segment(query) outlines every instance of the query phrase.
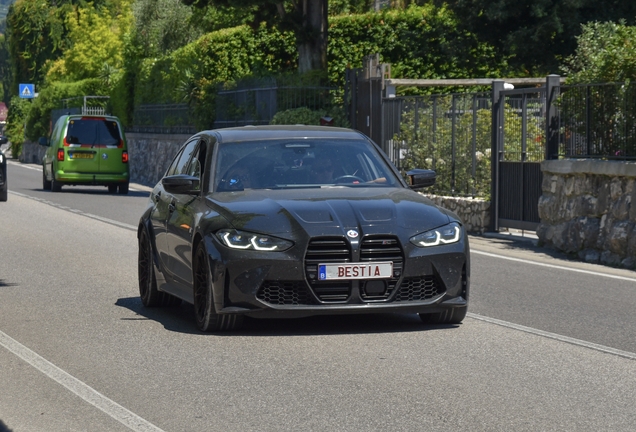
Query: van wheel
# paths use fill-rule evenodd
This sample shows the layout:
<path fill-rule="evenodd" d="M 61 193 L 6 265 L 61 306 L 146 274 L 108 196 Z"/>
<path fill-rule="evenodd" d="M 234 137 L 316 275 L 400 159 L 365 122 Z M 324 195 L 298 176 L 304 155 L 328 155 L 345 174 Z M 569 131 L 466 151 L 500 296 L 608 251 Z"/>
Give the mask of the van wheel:
<path fill-rule="evenodd" d="M 62 189 L 62 184 L 55 179 L 55 175 L 53 173 L 51 184 L 51 188 L 52 192 L 60 192 Z"/>
<path fill-rule="evenodd" d="M 118 186 L 119 190 L 119 194 L 123 194 L 124 195 L 128 194 L 129 190 L 129 183 L 127 182 L 128 183 L 121 184 Z"/>
<path fill-rule="evenodd" d="M 112 194 L 116 193 L 117 191 L 117 185 L 108 185 L 108 192 Z"/>
<path fill-rule="evenodd" d="M 8 198 L 8 188 L 5 180 L 5 188 L 2 190 L 0 190 L 0 202 L 6 202 Z"/>
<path fill-rule="evenodd" d="M 46 173 L 44 168 L 44 166 L 42 170 L 43 178 L 43 190 L 51 190 L 52 186 L 51 181 L 47 180 L 46 175 Z"/>

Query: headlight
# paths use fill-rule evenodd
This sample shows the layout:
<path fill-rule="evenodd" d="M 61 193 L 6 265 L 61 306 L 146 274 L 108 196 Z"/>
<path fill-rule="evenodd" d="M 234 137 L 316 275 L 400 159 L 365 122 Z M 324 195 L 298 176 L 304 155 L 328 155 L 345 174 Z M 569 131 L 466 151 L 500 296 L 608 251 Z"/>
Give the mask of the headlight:
<path fill-rule="evenodd" d="M 293 243 L 289 241 L 265 235 L 246 232 L 242 231 L 228 229 L 226 230 L 222 230 L 216 233 L 217 236 L 224 245 L 233 249 L 253 250 L 262 251 L 282 251 L 291 247 Z"/>
<path fill-rule="evenodd" d="M 4 154 L 0 153 L 0 163 L 4 162 L 3 161 L 4 156 L 2 155 Z"/>
<path fill-rule="evenodd" d="M 458 223 L 454 222 L 440 228 L 416 235 L 410 239 L 411 243 L 419 247 L 427 247 L 453 243 L 460 241 L 462 231 L 461 227 Z"/>

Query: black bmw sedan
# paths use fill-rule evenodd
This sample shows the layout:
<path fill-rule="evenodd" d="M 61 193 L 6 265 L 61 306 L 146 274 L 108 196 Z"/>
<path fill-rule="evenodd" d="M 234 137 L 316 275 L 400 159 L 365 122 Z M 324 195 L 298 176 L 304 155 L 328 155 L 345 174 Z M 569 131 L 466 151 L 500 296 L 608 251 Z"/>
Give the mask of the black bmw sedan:
<path fill-rule="evenodd" d="M 425 323 L 459 324 L 467 314 L 470 274 L 468 237 L 457 215 L 436 205 L 414 189 L 434 184 L 435 172 L 417 169 L 407 173 L 408 184 L 373 141 L 357 131 L 330 127 L 284 126 L 248 126 L 199 132 L 183 145 L 160 182 L 153 189 L 138 228 L 138 276 L 141 301 L 146 307 L 179 305 L 183 300 L 194 305 L 196 323 L 202 332 L 239 329 L 244 317 L 299 317 L 321 314 L 392 313 L 418 314 Z"/>

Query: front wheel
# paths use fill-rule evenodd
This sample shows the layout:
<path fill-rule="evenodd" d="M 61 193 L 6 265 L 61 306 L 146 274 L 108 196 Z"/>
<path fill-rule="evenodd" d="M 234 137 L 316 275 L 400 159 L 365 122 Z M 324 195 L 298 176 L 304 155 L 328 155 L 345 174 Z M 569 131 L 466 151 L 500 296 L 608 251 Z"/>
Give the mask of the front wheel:
<path fill-rule="evenodd" d="M 138 278 L 140 297 L 143 305 L 147 307 L 166 306 L 177 306 L 181 304 L 181 299 L 160 291 L 157 289 L 157 285 L 152 256 L 153 256 L 152 246 L 146 230 L 142 230 L 139 240 L 138 261 Z"/>
<path fill-rule="evenodd" d="M 450 308 L 442 312 L 436 313 L 427 313 L 429 314 L 421 313 L 419 315 L 420 319 L 426 324 L 459 324 L 463 321 L 466 316 L 467 312 L 467 305 L 462 307 Z"/>
<path fill-rule="evenodd" d="M 207 253 L 203 244 L 200 244 L 196 251 L 194 263 L 194 282 L 193 286 L 194 294 L 194 309 L 196 322 L 199 329 L 204 332 L 219 331 L 226 331 L 239 329 L 242 325 L 244 316 L 236 314 L 217 314 L 214 305 L 213 293 L 210 268 Z"/>
<path fill-rule="evenodd" d="M 6 202 L 8 199 L 8 188 L 5 180 L 5 187 L 2 189 L 0 189 L 0 202 Z"/>

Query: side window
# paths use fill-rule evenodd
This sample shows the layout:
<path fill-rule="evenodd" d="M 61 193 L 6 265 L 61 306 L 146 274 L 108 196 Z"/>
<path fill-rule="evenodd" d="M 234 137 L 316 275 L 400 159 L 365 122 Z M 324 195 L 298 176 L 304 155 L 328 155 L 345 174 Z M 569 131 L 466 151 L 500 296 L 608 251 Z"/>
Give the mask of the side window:
<path fill-rule="evenodd" d="M 183 152 L 181 149 L 174 158 L 166 172 L 165 176 L 169 176 L 174 175 L 176 168 L 178 162 Z"/>
<path fill-rule="evenodd" d="M 166 177 L 167 176 L 182 174 L 186 174 L 185 170 L 192 154 L 196 147 L 198 140 L 194 140 L 185 144 L 175 157 L 172 162 L 166 173 Z"/>
<path fill-rule="evenodd" d="M 194 140 L 187 143 L 184 148 L 180 157 L 176 165 L 174 175 L 182 174 L 188 174 L 188 163 L 193 155 L 197 148 L 198 140 Z"/>

